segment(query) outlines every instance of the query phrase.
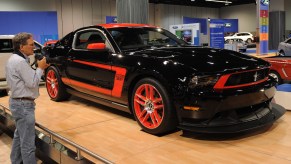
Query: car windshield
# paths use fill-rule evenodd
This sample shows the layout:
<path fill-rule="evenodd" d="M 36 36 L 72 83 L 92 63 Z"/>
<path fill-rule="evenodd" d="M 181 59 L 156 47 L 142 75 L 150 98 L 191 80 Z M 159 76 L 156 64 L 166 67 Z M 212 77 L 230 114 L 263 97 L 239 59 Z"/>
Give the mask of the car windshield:
<path fill-rule="evenodd" d="M 178 37 L 166 30 L 158 28 L 144 28 L 146 27 L 138 28 L 128 28 L 122 27 L 120 28 L 109 28 L 108 30 L 111 34 L 115 41 L 117 43 L 121 50 L 133 49 L 142 48 L 147 48 L 166 47 L 181 46 L 189 44 L 182 40 L 178 38 Z"/>

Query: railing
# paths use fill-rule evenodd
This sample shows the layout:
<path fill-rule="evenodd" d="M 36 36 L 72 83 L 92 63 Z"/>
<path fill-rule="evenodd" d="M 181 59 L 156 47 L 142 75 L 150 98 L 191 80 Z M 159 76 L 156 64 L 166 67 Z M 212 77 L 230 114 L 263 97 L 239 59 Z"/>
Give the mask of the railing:
<path fill-rule="evenodd" d="M 82 151 L 86 153 L 92 157 L 98 160 L 108 164 L 113 164 L 113 162 L 109 161 L 109 160 L 98 155 L 90 151 L 82 146 L 79 145 L 74 142 L 69 140 L 58 134 L 39 124 L 37 123 L 35 123 L 36 126 L 47 133 L 49 133 L 48 134 L 50 138 L 50 143 L 53 143 L 54 137 L 55 137 L 71 145 L 76 148 L 77 157 L 74 159 L 79 160 L 81 160 L 82 159 L 81 152 Z M 8 109 L 10 108 L 5 107 L 4 105 L 0 104 L 1 107 L 4 114 L 4 116 L 8 115 L 10 114 L 6 112 L 11 110 Z"/>

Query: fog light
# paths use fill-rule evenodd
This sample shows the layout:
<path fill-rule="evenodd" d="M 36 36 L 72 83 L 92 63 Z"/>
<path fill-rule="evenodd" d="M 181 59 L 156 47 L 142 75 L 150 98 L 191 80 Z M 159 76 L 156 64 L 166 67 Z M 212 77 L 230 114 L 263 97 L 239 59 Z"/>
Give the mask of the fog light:
<path fill-rule="evenodd" d="M 189 106 L 184 106 L 184 109 L 187 110 L 198 111 L 200 108 L 201 107 Z"/>

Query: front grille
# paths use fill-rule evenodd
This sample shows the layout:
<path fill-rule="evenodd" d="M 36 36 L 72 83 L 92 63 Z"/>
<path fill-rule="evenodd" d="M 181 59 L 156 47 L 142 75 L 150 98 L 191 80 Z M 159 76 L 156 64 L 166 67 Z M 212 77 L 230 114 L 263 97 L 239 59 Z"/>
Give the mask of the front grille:
<path fill-rule="evenodd" d="M 226 86 L 230 86 L 241 85 L 250 83 L 255 82 L 262 80 L 267 77 L 268 77 L 269 70 L 268 68 L 264 68 L 266 69 L 255 70 L 239 73 L 232 74 L 228 79 L 225 85 Z"/>

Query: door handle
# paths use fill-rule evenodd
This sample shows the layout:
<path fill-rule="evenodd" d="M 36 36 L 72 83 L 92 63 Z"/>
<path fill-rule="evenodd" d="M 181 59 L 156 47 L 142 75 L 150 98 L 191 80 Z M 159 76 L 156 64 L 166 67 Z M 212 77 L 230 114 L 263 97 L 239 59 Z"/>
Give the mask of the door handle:
<path fill-rule="evenodd" d="M 75 59 L 75 57 L 70 56 L 66 59 L 70 61 L 76 60 Z"/>

